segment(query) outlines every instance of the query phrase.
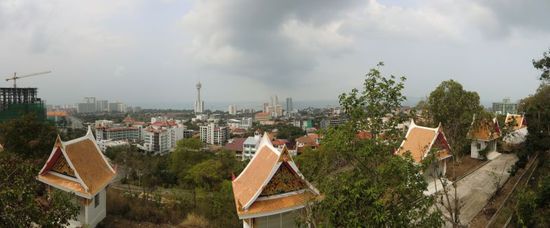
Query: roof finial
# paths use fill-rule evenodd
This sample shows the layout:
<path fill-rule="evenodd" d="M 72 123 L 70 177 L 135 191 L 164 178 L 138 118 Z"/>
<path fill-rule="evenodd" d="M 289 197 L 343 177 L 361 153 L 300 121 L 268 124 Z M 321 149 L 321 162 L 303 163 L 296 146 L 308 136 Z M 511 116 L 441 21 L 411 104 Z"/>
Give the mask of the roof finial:
<path fill-rule="evenodd" d="M 88 127 L 87 131 L 86 136 L 89 137 L 93 138 L 95 141 L 95 138 L 91 129 L 91 127 L 89 124 Z"/>
<path fill-rule="evenodd" d="M 260 141 L 258 148 L 260 148 L 265 145 L 272 146 L 273 146 L 270 138 L 269 137 L 269 136 L 267 132 L 264 132 L 264 134 Z"/>
<path fill-rule="evenodd" d="M 57 137 L 55 142 L 54 147 L 62 147 L 62 141 L 59 134 L 57 134 Z"/>
<path fill-rule="evenodd" d="M 415 118 L 411 118 L 409 128 L 415 126 L 416 126 L 414 119 Z"/>

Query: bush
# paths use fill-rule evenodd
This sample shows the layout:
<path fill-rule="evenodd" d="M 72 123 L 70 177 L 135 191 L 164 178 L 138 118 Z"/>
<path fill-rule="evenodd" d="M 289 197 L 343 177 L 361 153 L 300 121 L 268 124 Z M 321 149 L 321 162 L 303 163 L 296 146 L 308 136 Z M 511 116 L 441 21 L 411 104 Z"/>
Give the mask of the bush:
<path fill-rule="evenodd" d="M 194 213 L 189 213 L 186 218 L 183 222 L 179 224 L 179 227 L 200 228 L 209 227 L 209 224 L 207 220 L 203 217 Z"/>
<path fill-rule="evenodd" d="M 516 209 L 516 213 L 518 224 L 524 227 L 532 227 L 534 222 L 534 216 L 537 205 L 536 204 L 536 194 L 531 190 L 526 190 L 519 192 Z"/>

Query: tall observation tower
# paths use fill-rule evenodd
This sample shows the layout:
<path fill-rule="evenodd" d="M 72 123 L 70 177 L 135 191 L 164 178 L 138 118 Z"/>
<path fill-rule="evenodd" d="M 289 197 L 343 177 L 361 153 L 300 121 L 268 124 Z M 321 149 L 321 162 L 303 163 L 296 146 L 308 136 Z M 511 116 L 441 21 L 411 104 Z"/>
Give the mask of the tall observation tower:
<path fill-rule="evenodd" d="M 203 113 L 204 109 L 204 101 L 201 100 L 200 91 L 202 86 L 200 82 L 197 85 L 196 83 L 197 93 L 197 100 L 195 102 L 194 110 L 196 114 L 198 114 Z"/>

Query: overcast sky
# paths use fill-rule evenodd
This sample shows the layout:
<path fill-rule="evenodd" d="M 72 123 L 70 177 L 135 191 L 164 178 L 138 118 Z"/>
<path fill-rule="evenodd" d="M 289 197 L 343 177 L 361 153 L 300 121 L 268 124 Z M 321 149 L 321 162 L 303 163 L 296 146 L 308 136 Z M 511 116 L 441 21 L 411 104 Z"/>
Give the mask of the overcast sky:
<path fill-rule="evenodd" d="M 379 61 L 385 61 L 384 73 L 407 76 L 405 93 L 411 97 L 424 97 L 443 80 L 454 79 L 463 84 L 466 89 L 477 91 L 483 101 L 495 101 L 507 96 L 515 100 L 533 93 L 538 85 L 538 72 L 532 68 L 531 59 L 540 57 L 550 46 L 550 1 L 512 0 L 424 0 L 420 1 L 376 0 L 369 1 L 327 0 L 214 0 L 192 1 L 162 0 L 98 0 L 88 1 L 54 0 L 0 0 L 0 76 L 7 76 L 16 71 L 21 74 L 52 70 L 51 74 L 20 80 L 19 85 L 38 87 L 40 96 L 51 104 L 79 103 L 85 95 L 134 104 L 160 103 L 191 104 L 195 98 L 195 84 L 199 79 L 203 85 L 203 96 L 206 102 L 234 102 L 267 100 L 276 93 L 281 99 L 290 96 L 297 100 L 336 100 L 339 94 L 361 86 L 365 73 Z M 2 86 L 12 85 L 2 81 Z"/>

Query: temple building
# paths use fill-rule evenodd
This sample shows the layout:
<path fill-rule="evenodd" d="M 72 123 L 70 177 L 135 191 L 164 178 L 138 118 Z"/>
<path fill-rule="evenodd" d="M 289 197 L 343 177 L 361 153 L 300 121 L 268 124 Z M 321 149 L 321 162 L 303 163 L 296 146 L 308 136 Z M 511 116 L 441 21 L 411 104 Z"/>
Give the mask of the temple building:
<path fill-rule="evenodd" d="M 412 119 L 405 137 L 405 139 L 399 148 L 396 152 L 397 155 L 403 155 L 409 151 L 415 163 L 421 164 L 424 159 L 428 158 L 430 151 L 435 150 L 435 157 L 436 159 L 424 173 L 425 176 L 440 176 L 446 174 L 447 160 L 451 158 L 450 147 L 440 125 L 436 128 L 432 128 L 416 125 Z"/>
<path fill-rule="evenodd" d="M 503 136 L 504 146 L 506 150 L 510 151 L 514 147 L 524 142 L 526 139 L 528 133 L 527 124 L 526 118 L 522 115 L 516 114 L 507 114 L 505 120 L 504 128 L 509 132 L 508 134 Z"/>
<path fill-rule="evenodd" d="M 266 133 L 261 140 L 256 154 L 237 178 L 232 181 L 233 190 L 238 216 L 243 221 L 243 228 L 270 227 L 298 227 L 297 218 L 298 212 L 307 205 L 319 199 L 319 191 L 307 181 L 298 169 L 286 147 L 279 151 L 272 144 L 270 139 Z"/>
<path fill-rule="evenodd" d="M 497 140 L 501 137 L 501 133 L 500 128 L 498 122 L 496 118 L 490 119 L 480 119 L 476 125 L 475 116 L 471 127 L 468 133 L 468 138 L 472 140 L 471 145 L 471 157 L 478 159 L 487 159 L 491 160 L 495 158 L 500 155 L 497 151 Z"/>
<path fill-rule="evenodd" d="M 62 141 L 58 135 L 52 151 L 47 161 L 39 173 L 37 179 L 46 184 L 49 192 L 59 190 L 71 193 L 75 195 L 75 201 L 80 206 L 80 210 L 75 221 L 70 221 L 69 227 L 94 227 L 106 217 L 106 187 L 112 181 L 116 174 L 116 172 L 101 152 L 89 127 L 86 136 L 65 142 Z"/>

